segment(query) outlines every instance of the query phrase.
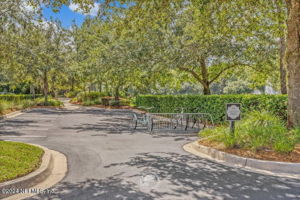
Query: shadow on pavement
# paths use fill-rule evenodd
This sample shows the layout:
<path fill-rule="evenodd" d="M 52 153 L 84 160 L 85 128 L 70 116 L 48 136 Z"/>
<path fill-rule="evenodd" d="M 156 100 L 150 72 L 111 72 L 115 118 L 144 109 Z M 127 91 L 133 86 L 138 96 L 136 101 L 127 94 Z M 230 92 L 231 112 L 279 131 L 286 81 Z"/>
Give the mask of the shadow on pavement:
<path fill-rule="evenodd" d="M 50 200 L 54 199 L 69 200 L 116 200 L 123 199 L 142 200 L 154 199 L 150 195 L 142 192 L 138 190 L 134 184 L 129 182 L 125 182 L 120 178 L 113 176 L 108 178 L 100 180 L 93 179 L 89 179 L 83 182 L 79 182 L 78 184 L 74 184 L 66 182 L 63 182 L 57 185 L 53 190 L 53 194 L 43 194 L 27 199 L 33 199 Z"/>
<path fill-rule="evenodd" d="M 103 168 L 123 167 L 127 169 L 131 167 L 142 169 L 149 169 L 159 177 L 159 181 L 163 181 L 164 185 L 159 185 L 158 189 L 154 189 L 149 192 L 144 192 L 140 190 L 138 184 L 127 180 L 140 177 L 140 172 L 133 175 L 125 175 L 125 172 L 99 180 L 93 179 L 89 179 L 83 182 L 73 183 L 64 182 L 56 186 L 53 194 L 37 196 L 31 199 L 44 199 L 81 200 L 86 199 L 91 200 L 132 199 L 234 199 L 238 200 L 247 199 L 259 199 L 263 200 L 272 199 L 276 200 L 279 199 L 287 200 L 300 198 L 300 186 L 299 181 L 293 179 L 281 178 L 273 176 L 267 176 L 238 169 L 229 167 L 193 156 L 174 153 L 143 153 L 131 158 L 128 162 L 114 163 L 106 166 Z M 169 183 L 173 187 L 168 187 Z"/>

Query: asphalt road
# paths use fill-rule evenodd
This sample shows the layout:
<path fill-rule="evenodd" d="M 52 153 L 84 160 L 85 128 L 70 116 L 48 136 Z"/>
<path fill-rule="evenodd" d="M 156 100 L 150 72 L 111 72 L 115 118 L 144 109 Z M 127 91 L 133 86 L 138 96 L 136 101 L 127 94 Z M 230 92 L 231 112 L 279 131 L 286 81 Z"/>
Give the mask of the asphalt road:
<path fill-rule="evenodd" d="M 181 199 L 185 200 L 198 199 L 259 199 L 263 200 L 274 199 L 300 199 L 300 180 L 258 174 L 222 165 L 190 154 L 182 150 L 182 145 L 196 138 L 181 136 L 168 136 L 150 135 L 145 130 L 131 131 L 128 124 L 130 111 L 124 110 L 106 110 L 98 108 L 80 108 L 68 106 L 68 110 L 35 110 L 5 121 L 0 121 L 0 138 L 39 144 L 63 153 L 67 156 L 69 170 L 67 175 L 63 181 L 55 186 L 52 194 L 41 194 L 30 199 L 94 200 L 127 199 L 133 200 L 146 199 L 168 199 L 172 200 Z"/>

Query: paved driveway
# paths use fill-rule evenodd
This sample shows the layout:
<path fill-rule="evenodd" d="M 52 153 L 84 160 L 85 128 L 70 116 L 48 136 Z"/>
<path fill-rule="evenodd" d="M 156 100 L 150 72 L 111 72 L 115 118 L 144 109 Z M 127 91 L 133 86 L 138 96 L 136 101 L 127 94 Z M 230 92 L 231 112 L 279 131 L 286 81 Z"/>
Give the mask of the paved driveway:
<path fill-rule="evenodd" d="M 17 117 L 0 123 L 0 134 L 2 138 L 39 144 L 64 153 L 68 158 L 69 171 L 64 180 L 53 188 L 54 194 L 36 196 L 30 199 L 102 200 L 111 199 L 168 199 L 172 200 L 181 199 L 187 200 L 194 199 L 259 199 L 263 200 L 272 199 L 300 199 L 300 181 L 291 179 L 263 175 L 221 165 L 192 155 L 182 150 L 182 145 L 196 138 L 178 136 L 172 137 L 168 136 L 153 136 L 142 130 L 131 132 L 127 123 L 130 111 L 124 110 L 108 110 L 93 108 L 82 108 L 70 107 L 69 110 L 33 110 Z"/>

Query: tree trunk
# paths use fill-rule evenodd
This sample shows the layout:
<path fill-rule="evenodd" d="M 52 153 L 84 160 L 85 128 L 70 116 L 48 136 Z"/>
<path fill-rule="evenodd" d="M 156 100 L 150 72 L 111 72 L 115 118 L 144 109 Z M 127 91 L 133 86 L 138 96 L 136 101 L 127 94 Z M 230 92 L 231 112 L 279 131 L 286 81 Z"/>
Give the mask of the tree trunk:
<path fill-rule="evenodd" d="M 288 127 L 291 128 L 296 127 L 300 127 L 300 0 L 287 0 L 288 10 L 287 30 L 288 30 L 287 36 L 286 47 L 286 59 L 288 74 Z"/>
<path fill-rule="evenodd" d="M 49 90 L 48 80 L 47 71 L 44 71 L 44 78 L 43 82 L 44 88 L 44 99 L 45 97 L 44 102 L 45 100 L 45 105 L 47 105 L 48 101 L 48 88 Z"/>
<path fill-rule="evenodd" d="M 101 94 L 102 90 L 102 82 L 99 82 L 99 91 Z"/>
<path fill-rule="evenodd" d="M 72 76 L 71 81 L 71 90 L 73 93 L 74 89 L 74 78 Z"/>
<path fill-rule="evenodd" d="M 34 100 L 35 98 L 35 88 L 33 84 L 30 84 L 30 93 L 32 94 L 33 98 Z"/>
<path fill-rule="evenodd" d="M 115 100 L 119 100 L 119 95 L 120 97 L 119 90 L 120 86 L 119 85 L 116 87 L 115 94 Z"/>
<path fill-rule="evenodd" d="M 281 88 L 281 94 L 287 94 L 287 88 L 286 77 L 287 79 L 286 67 L 284 63 L 284 58 L 286 46 L 285 48 L 285 40 L 283 36 L 281 39 L 280 37 L 280 72 Z"/>
<path fill-rule="evenodd" d="M 210 87 L 209 84 L 205 84 L 207 85 L 203 85 L 203 94 L 206 95 L 210 95 L 211 93 Z"/>
<path fill-rule="evenodd" d="M 201 72 L 202 78 L 203 84 L 202 82 L 203 90 L 203 94 L 206 95 L 210 95 L 211 93 L 210 89 L 210 85 L 209 80 L 208 73 L 206 65 L 205 60 L 204 58 L 200 58 L 200 62 Z"/>

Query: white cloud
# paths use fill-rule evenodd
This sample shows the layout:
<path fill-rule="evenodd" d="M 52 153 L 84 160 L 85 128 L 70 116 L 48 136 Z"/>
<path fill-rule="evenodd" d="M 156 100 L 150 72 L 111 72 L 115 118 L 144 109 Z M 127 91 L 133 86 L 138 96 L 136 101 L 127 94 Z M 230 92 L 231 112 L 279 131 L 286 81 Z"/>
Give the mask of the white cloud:
<path fill-rule="evenodd" d="M 78 4 L 71 3 L 69 6 L 70 9 L 75 12 L 78 12 L 84 15 L 97 16 L 99 9 L 100 4 L 98 3 L 94 3 L 94 5 L 90 7 L 90 9 L 88 13 L 84 12 L 81 8 L 80 9 Z"/>

